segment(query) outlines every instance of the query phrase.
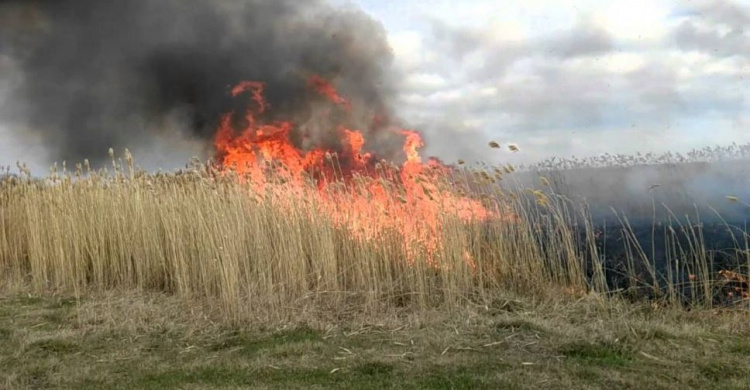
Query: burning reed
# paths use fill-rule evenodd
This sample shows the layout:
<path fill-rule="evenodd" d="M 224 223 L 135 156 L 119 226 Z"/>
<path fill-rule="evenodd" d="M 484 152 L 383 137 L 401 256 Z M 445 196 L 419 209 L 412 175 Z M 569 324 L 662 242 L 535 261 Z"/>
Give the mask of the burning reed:
<path fill-rule="evenodd" d="M 415 221 L 420 212 L 399 200 L 400 188 L 383 186 L 390 201 L 381 205 L 383 215 L 390 215 L 390 221 L 366 220 L 367 215 L 336 214 L 314 184 L 289 191 L 288 183 L 271 184 L 261 195 L 248 180 L 239 180 L 238 176 L 201 165 L 176 175 L 138 173 L 117 163 L 113 172 L 54 173 L 43 182 L 21 177 L 3 181 L 0 199 L 0 266 L 8 281 L 28 283 L 41 291 L 58 290 L 81 292 L 122 287 L 163 291 L 183 296 L 217 299 L 232 316 L 254 313 L 285 315 L 284 307 L 313 305 L 319 307 L 356 304 L 371 310 L 393 305 L 431 306 L 435 304 L 457 305 L 469 296 L 503 285 L 532 289 L 536 282 L 510 275 L 520 268 L 543 274 L 542 262 L 532 261 L 534 248 L 530 240 L 523 248 L 505 241 L 516 234 L 509 223 L 462 219 L 447 210 L 436 210 L 439 223 Z M 365 189 L 342 184 L 340 189 L 327 192 L 338 203 L 356 206 L 370 195 Z M 437 230 L 414 234 L 404 228 L 412 223 L 414 228 Z"/>
<path fill-rule="evenodd" d="M 134 170 L 130 161 L 115 163 L 110 171 L 90 172 L 79 166 L 75 172 L 54 172 L 43 181 L 24 176 L 3 180 L 0 189 L 0 267 L 7 282 L 46 291 L 87 292 L 117 288 L 162 291 L 189 299 L 208 299 L 219 303 L 229 318 L 289 318 L 305 310 L 357 310 L 375 312 L 401 307 L 416 309 L 458 307 L 469 302 L 481 304 L 502 291 L 542 296 L 552 292 L 610 292 L 594 225 L 577 226 L 572 222 L 571 207 L 550 193 L 540 202 L 537 195 L 506 194 L 488 183 L 480 184 L 467 174 L 463 182 L 441 184 L 441 196 L 466 194 L 465 188 L 473 185 L 476 197 L 483 192 L 483 206 L 497 214 L 495 218 L 464 218 L 449 204 L 436 206 L 437 225 L 422 224 L 413 217 L 422 215 L 414 203 L 402 203 L 404 187 L 396 182 L 382 188 L 391 200 L 372 212 L 393 218 L 387 223 L 366 219 L 369 214 L 342 214 L 325 201 L 314 181 L 290 191 L 288 182 L 270 177 L 263 194 L 235 173 L 222 171 L 202 163 L 176 174 L 148 174 Z M 719 284 L 710 267 L 710 257 L 698 236 L 686 246 L 674 251 L 666 289 L 655 283 L 650 291 L 661 291 L 662 297 L 680 297 L 684 286 L 691 285 L 702 302 L 709 303 Z M 373 195 L 355 179 L 327 192 L 340 205 L 355 205 Z M 647 248 L 641 248 L 631 239 L 630 257 L 623 261 L 633 264 L 633 279 L 656 272 Z M 733 274 L 732 294 L 742 295 L 742 274 Z M 430 234 L 408 234 L 408 227 L 424 229 Z M 647 286 L 657 278 L 645 278 L 639 287 Z M 684 245 L 684 240 L 673 240 L 669 247 Z M 501 210 L 517 217 L 500 217 Z M 740 250 L 747 242 L 737 242 Z"/>
<path fill-rule="evenodd" d="M 246 82 L 233 89 L 233 95 L 249 94 L 252 100 L 240 129 L 228 114 L 214 136 L 219 164 L 194 162 L 186 170 L 173 174 L 152 174 L 137 170 L 129 152 L 119 161 L 111 150 L 112 167 L 95 172 L 86 164 L 77 166 L 73 172 L 55 167 L 47 179 L 35 179 L 21 166 L 21 175 L 0 181 L 0 267 L 5 282 L 44 291 L 86 292 L 113 289 L 134 289 L 167 292 L 191 300 L 215 301 L 231 321 L 253 318 L 288 319 L 308 311 L 355 311 L 375 313 L 396 309 L 456 308 L 469 304 L 484 305 L 498 295 L 509 292 L 544 297 L 554 294 L 614 293 L 618 289 L 674 303 L 713 304 L 718 293 L 736 303 L 747 299 L 748 234 L 738 231 L 731 254 L 736 270 L 716 270 L 700 225 L 664 226 L 666 267 L 656 264 L 654 248 L 644 247 L 624 216 L 618 232 L 625 249 L 618 263 L 624 265 L 625 286 L 612 282 L 619 271 L 610 269 L 601 230 L 593 224 L 587 208 L 556 192 L 547 178 L 539 180 L 538 188 L 518 188 L 500 183 L 517 174 L 511 165 L 489 171 L 449 167 L 436 160 L 422 161 L 418 150 L 424 145 L 418 133 L 401 129 L 388 136 L 403 139 L 402 164 L 380 160 L 363 149 L 366 141 L 361 132 L 341 126 L 337 149 L 297 148 L 290 138 L 294 123 L 264 118 L 263 84 Z M 322 79 L 312 78 L 311 86 L 343 111 L 352 106 Z"/>

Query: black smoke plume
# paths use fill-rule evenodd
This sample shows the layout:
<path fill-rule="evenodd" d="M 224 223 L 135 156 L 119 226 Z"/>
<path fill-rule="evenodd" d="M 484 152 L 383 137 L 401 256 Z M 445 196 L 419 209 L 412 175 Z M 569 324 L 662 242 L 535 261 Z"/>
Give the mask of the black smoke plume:
<path fill-rule="evenodd" d="M 394 143 L 371 118 L 389 118 L 389 102 L 394 90 L 389 75 L 392 57 L 382 26 L 357 9 L 330 5 L 322 0 L 131 0 L 113 1 L 91 0 L 0 0 L 0 60 L 18 71 L 1 118 L 10 127 L 42 137 L 52 161 L 106 158 L 108 148 L 147 148 L 155 139 L 168 133 L 209 146 L 221 115 L 234 109 L 239 115 L 248 102 L 231 98 L 229 88 L 246 79 L 265 82 L 271 117 L 293 119 L 314 141 L 304 141 L 296 134 L 297 143 L 316 142 L 332 148 L 332 128 L 317 112 L 322 105 L 321 98 L 308 88 L 307 79 L 315 73 L 330 81 L 359 109 L 345 115 L 347 123 L 367 133 L 371 147 L 384 156 L 392 152 Z"/>

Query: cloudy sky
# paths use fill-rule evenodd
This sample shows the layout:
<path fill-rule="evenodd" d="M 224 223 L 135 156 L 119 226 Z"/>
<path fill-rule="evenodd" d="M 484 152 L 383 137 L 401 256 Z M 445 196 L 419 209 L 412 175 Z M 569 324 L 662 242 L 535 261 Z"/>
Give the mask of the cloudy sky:
<path fill-rule="evenodd" d="M 466 1 L 434 0 L 408 1 L 355 0 L 356 4 L 385 25 L 403 80 L 399 101 L 403 116 L 426 132 L 429 148 L 449 161 L 465 157 L 492 160 L 532 161 L 551 156 L 588 156 L 603 153 L 676 150 L 681 151 L 710 145 L 750 142 L 750 102 L 748 98 L 750 59 L 750 0 L 686 1 L 632 0 L 626 1 L 596 0 L 561 1 L 551 0 L 470 0 Z M 491 153 L 486 147 L 488 140 L 517 143 L 523 151 L 515 155 Z"/>
<path fill-rule="evenodd" d="M 395 57 L 396 72 L 401 80 L 398 102 L 399 115 L 427 135 L 428 151 L 451 163 L 457 159 L 511 162 L 531 162 L 551 156 L 589 156 L 604 153 L 633 153 L 637 151 L 682 151 L 705 146 L 750 142 L 750 102 L 748 94 L 750 68 L 750 0 L 663 1 L 659 0 L 522 0 L 412 0 L 408 1 L 360 0 L 330 0 L 362 9 L 384 25 Z M 45 165 L 42 142 L 0 126 L 0 165 L 14 164 L 19 159 L 38 167 Z M 486 147 L 489 140 L 520 145 L 520 153 L 500 152 Z M 4 83 L 0 76 L 0 89 L 13 87 Z"/>

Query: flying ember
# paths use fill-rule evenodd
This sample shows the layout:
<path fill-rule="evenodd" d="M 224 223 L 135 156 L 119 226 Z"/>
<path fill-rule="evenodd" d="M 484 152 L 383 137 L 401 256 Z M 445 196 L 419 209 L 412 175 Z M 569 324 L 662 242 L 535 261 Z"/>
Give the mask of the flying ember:
<path fill-rule="evenodd" d="M 424 163 L 419 153 L 424 144 L 418 132 L 410 130 L 398 130 L 397 136 L 404 136 L 403 149 L 405 161 L 400 165 L 376 159 L 375 155 L 364 150 L 366 141 L 361 131 L 340 126 L 334 129 L 342 147 L 335 151 L 320 147 L 304 150 L 295 146 L 291 137 L 296 125 L 290 121 L 266 120 L 264 115 L 270 108 L 264 98 L 264 83 L 245 81 L 233 88 L 232 95 L 250 94 L 251 101 L 240 129 L 232 120 L 233 114 L 225 114 L 215 136 L 214 143 L 221 166 L 226 170 L 231 170 L 252 184 L 252 196 L 263 198 L 271 196 L 282 211 L 300 213 L 300 208 L 294 206 L 302 203 L 315 204 L 307 212 L 317 211 L 317 215 L 327 215 L 335 226 L 346 229 L 357 239 L 375 242 L 386 234 L 397 234 L 403 238 L 404 250 L 410 263 L 421 256 L 429 263 L 437 265 L 441 249 L 444 223 L 449 218 L 462 222 L 486 221 L 498 213 L 479 201 L 458 195 L 450 180 L 451 169 L 433 158 Z M 331 84 L 318 76 L 312 76 L 308 84 L 312 89 L 332 103 L 347 111 L 351 109 L 351 103 L 341 96 Z M 474 261 L 465 249 L 464 260 L 472 266 Z"/>

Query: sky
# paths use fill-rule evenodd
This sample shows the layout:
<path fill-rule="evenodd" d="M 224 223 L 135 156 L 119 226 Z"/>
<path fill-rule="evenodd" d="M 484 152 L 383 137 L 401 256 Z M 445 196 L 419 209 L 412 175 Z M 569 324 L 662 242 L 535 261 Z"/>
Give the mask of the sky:
<path fill-rule="evenodd" d="M 559 1 L 551 0 L 468 0 L 460 1 L 330 0 L 342 6 L 358 7 L 384 25 L 394 57 L 394 71 L 398 81 L 397 114 L 411 127 L 424 133 L 427 144 L 426 152 L 453 163 L 458 159 L 492 162 L 529 163 L 550 157 L 591 156 L 606 153 L 681 151 L 708 146 L 750 142 L 750 102 L 748 94 L 750 68 L 750 0 L 638 0 L 624 1 L 602 0 Z M 43 142 L 0 125 L 0 165 L 15 165 L 16 160 L 28 161 L 34 169 L 45 169 Z M 518 144 L 520 152 L 490 150 L 488 141 Z M 0 91 L 11 88 L 10 80 L 0 77 Z M 6 97 L 0 92 L 0 106 Z M 4 65 L 0 57 L 0 73 Z"/>
<path fill-rule="evenodd" d="M 401 1 L 358 0 L 353 2 L 385 25 L 400 76 L 399 108 L 403 117 L 426 134 L 428 150 L 451 162 L 461 158 L 530 163 L 548 157 L 590 156 L 607 153 L 682 151 L 708 146 L 750 142 L 750 102 L 748 98 L 750 58 L 750 0 L 686 1 L 635 0 L 629 1 L 594 0 L 568 1 L 540 0 L 504 1 L 471 0 L 462 2 L 445 0 Z M 520 153 L 500 155 L 485 148 L 490 139 L 504 144 L 517 143 Z"/>

